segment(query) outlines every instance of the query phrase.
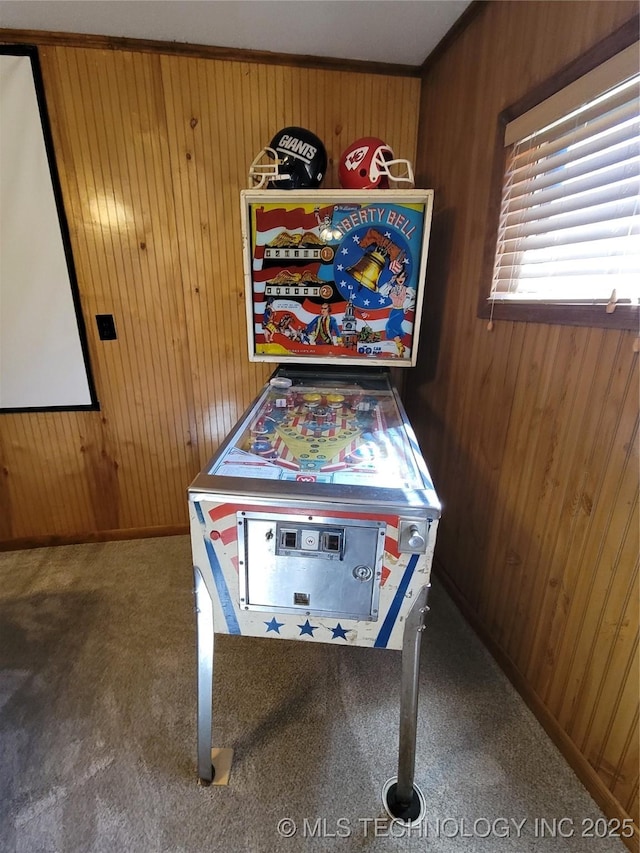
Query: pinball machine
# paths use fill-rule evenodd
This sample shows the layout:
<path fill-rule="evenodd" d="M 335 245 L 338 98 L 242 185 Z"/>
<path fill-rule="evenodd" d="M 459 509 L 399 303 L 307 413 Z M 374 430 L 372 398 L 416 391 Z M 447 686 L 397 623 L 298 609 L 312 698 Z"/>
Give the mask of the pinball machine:
<path fill-rule="evenodd" d="M 402 650 L 398 774 L 385 785 L 382 799 L 390 816 L 411 823 L 424 812 L 424 799 L 414 780 L 419 657 L 440 504 L 427 467 L 393 381 L 392 368 L 414 367 L 416 362 L 433 194 L 425 190 L 385 191 L 381 193 L 334 191 L 242 191 L 242 212 L 249 360 L 276 363 L 272 376 L 188 490 L 197 618 L 198 710 L 198 776 L 205 785 L 218 776 L 211 750 L 214 634 Z"/>

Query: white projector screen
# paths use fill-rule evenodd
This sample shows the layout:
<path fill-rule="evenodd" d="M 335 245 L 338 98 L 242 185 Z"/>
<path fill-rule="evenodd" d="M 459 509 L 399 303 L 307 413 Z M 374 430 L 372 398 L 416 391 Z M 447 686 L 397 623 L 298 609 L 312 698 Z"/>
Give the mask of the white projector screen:
<path fill-rule="evenodd" d="M 2 47 L 0 51 L 0 411 L 11 411 L 97 408 L 87 357 L 85 331 L 79 304 L 75 275 L 46 114 L 36 50 L 28 47 Z"/>

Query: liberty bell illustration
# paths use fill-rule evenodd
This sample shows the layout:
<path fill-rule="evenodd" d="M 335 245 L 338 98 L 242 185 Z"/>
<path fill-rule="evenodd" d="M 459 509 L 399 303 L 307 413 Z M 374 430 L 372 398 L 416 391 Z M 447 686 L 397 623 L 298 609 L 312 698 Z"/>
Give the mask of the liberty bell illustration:
<path fill-rule="evenodd" d="M 371 252 L 365 253 L 362 256 L 355 264 L 346 270 L 359 284 L 373 291 L 377 291 L 378 281 L 387 261 L 387 254 L 381 246 L 376 245 Z"/>

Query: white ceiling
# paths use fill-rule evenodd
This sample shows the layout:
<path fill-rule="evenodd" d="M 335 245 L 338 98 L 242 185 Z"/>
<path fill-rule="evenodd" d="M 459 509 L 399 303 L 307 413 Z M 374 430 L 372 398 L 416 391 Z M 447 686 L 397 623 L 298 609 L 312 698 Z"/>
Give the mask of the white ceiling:
<path fill-rule="evenodd" d="M 0 28 L 66 32 L 149 39 L 343 59 L 351 59 L 419 66 L 469 5 L 470 0 L 0 0 Z"/>

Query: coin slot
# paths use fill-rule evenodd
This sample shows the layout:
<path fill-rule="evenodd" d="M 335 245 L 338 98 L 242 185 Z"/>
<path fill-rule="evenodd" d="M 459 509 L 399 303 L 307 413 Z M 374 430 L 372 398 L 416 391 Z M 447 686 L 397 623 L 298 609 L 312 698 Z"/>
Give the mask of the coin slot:
<path fill-rule="evenodd" d="M 298 547 L 297 540 L 297 531 L 293 530 L 283 530 L 281 536 L 281 543 L 283 548 L 290 549 L 295 549 Z"/>
<path fill-rule="evenodd" d="M 339 553 L 341 549 L 341 534 L 337 532 L 324 532 L 322 538 L 322 550 L 328 552 Z"/>

